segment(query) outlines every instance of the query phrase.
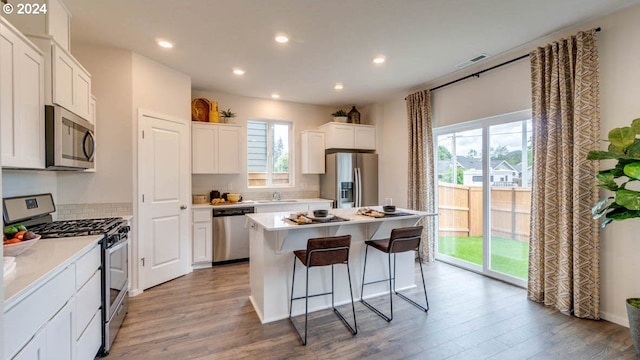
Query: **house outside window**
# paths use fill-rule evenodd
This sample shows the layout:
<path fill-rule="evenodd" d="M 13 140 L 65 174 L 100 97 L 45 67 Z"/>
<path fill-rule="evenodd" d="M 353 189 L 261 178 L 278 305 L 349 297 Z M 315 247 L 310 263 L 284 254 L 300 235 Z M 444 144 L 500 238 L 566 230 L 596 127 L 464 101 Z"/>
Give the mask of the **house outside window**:
<path fill-rule="evenodd" d="M 273 120 L 251 119 L 247 121 L 247 163 L 248 187 L 284 187 L 293 186 L 293 166 L 294 162 L 291 155 L 293 147 L 293 122 Z"/>

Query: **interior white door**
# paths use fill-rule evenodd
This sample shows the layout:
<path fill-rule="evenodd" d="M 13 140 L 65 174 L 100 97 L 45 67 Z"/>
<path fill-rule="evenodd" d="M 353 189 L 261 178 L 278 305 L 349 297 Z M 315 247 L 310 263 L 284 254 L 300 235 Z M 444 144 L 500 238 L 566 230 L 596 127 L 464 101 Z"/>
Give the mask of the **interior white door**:
<path fill-rule="evenodd" d="M 190 145 L 188 141 L 188 129 L 186 124 L 154 115 L 141 113 L 139 120 L 142 132 L 139 163 L 140 190 L 142 201 L 140 205 L 140 234 L 139 239 L 140 259 L 140 285 L 143 290 L 183 275 L 190 272 L 189 229 L 187 205 L 189 188 L 189 159 Z"/>

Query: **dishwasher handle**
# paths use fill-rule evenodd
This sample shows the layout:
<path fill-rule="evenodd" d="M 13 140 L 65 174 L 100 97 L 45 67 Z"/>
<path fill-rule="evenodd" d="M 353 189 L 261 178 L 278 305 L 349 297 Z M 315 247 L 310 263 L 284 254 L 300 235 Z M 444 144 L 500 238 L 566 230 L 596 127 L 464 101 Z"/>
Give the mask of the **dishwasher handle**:
<path fill-rule="evenodd" d="M 246 207 L 244 208 L 239 208 L 217 209 L 213 209 L 213 217 L 219 217 L 238 216 L 242 216 L 246 214 L 250 214 L 255 212 L 255 208 L 253 207 Z"/>

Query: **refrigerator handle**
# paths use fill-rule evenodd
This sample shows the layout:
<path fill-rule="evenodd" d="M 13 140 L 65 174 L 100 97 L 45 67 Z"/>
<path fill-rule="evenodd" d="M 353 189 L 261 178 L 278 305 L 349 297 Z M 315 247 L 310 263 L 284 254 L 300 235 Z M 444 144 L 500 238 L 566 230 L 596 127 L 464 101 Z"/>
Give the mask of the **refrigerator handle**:
<path fill-rule="evenodd" d="M 361 187 L 362 187 L 361 177 L 361 173 L 360 168 L 355 168 L 356 174 L 356 179 L 355 177 L 356 185 L 356 201 L 355 206 L 357 207 L 361 207 L 362 205 L 362 191 Z"/>

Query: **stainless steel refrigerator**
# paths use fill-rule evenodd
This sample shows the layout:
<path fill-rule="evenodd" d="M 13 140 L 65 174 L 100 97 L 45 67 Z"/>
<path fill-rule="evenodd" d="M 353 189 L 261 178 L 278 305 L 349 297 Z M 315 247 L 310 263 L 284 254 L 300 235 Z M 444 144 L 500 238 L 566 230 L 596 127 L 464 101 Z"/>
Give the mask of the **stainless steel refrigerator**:
<path fill-rule="evenodd" d="M 338 208 L 346 208 L 379 205 L 378 200 L 378 158 L 377 154 L 367 153 L 339 153 L 326 154 L 326 173 L 320 176 L 320 197 L 326 199 L 330 199 L 334 201 L 334 206 Z"/>

